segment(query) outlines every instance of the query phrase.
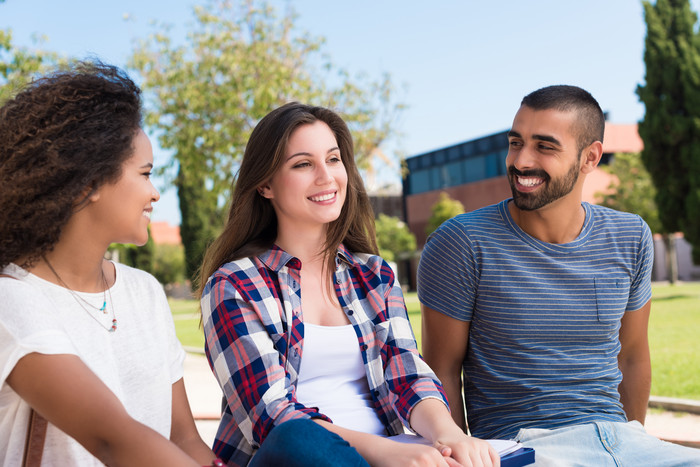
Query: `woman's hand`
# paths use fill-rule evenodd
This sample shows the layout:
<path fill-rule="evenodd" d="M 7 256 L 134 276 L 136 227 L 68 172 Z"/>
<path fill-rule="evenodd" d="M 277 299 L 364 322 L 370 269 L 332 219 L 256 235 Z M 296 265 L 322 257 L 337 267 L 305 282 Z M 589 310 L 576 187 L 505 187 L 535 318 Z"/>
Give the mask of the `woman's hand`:
<path fill-rule="evenodd" d="M 464 466 L 456 460 L 443 453 L 435 447 L 428 445 L 397 442 L 387 438 L 378 438 L 373 450 L 363 454 L 368 463 L 374 467 L 472 467 L 471 463 Z M 449 447 L 445 446 L 445 449 L 451 452 Z"/>
<path fill-rule="evenodd" d="M 446 457 L 452 458 L 464 467 L 500 467 L 500 457 L 492 446 L 488 442 L 466 435 L 454 421 L 442 401 L 435 399 L 425 399 L 417 404 L 412 410 L 410 421 L 412 427 L 417 433 L 433 443 L 433 447 Z"/>
<path fill-rule="evenodd" d="M 432 445 L 445 456 L 452 458 L 464 467 L 483 467 L 500 466 L 500 457 L 492 446 L 486 441 L 466 435 L 460 428 L 452 433 L 447 433 L 440 435 Z"/>

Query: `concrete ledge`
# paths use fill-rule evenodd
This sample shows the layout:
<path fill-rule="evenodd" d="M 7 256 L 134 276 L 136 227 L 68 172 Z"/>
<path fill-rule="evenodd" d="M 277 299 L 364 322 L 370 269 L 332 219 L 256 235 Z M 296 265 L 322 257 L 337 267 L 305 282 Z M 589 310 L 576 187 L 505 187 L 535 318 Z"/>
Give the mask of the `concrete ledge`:
<path fill-rule="evenodd" d="M 198 421 L 202 420 L 203 421 L 218 421 L 222 418 L 220 413 L 194 413 L 193 416 L 194 420 Z"/>
<path fill-rule="evenodd" d="M 205 355 L 205 352 L 203 348 L 196 347 L 190 346 L 183 346 L 183 349 L 188 353 L 203 355 Z"/>
<path fill-rule="evenodd" d="M 700 442 L 696 441 L 678 440 L 661 438 L 663 442 L 664 441 L 692 448 L 699 449 L 700 449 Z"/>
<path fill-rule="evenodd" d="M 648 407 L 657 408 L 669 411 L 683 412 L 698 415 L 700 415 L 700 401 L 697 400 L 681 399 L 657 396 L 650 396 Z"/>

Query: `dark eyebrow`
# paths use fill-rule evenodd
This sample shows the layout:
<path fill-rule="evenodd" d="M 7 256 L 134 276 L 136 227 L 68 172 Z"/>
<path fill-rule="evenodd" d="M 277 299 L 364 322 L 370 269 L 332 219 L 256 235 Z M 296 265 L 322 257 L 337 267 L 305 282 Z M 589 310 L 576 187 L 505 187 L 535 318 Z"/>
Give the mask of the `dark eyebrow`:
<path fill-rule="evenodd" d="M 537 140 L 551 143 L 561 147 L 562 145 L 560 141 L 555 138 L 551 136 L 545 135 L 533 135 L 533 139 Z"/>
<path fill-rule="evenodd" d="M 302 156 L 311 156 L 311 154 L 307 152 L 298 152 L 288 156 L 286 160 L 288 161 L 295 157 Z M 340 147 L 332 147 L 327 151 L 327 155 L 328 154 L 334 151 L 338 151 Z"/>
<path fill-rule="evenodd" d="M 555 138 L 551 136 L 545 135 L 541 135 L 535 134 L 532 138 L 539 141 L 548 142 L 557 145 L 561 147 L 562 145 L 560 141 Z M 511 130 L 507 134 L 508 137 L 523 138 L 517 131 Z"/>
<path fill-rule="evenodd" d="M 153 163 L 148 162 L 150 163 L 147 163 L 141 166 L 141 169 L 148 168 L 148 169 L 152 169 L 154 167 L 153 164 Z"/>

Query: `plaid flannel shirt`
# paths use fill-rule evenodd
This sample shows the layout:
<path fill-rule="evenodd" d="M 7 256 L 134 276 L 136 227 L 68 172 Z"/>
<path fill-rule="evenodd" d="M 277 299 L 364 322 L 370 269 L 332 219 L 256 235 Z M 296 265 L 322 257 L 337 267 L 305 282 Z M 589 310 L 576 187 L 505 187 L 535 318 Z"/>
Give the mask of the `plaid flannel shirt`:
<path fill-rule="evenodd" d="M 296 402 L 295 392 L 303 347 L 304 325 L 302 319 L 300 282 L 301 262 L 278 247 L 274 246 L 262 255 L 226 263 L 208 279 L 201 301 L 207 358 L 224 394 L 222 418 L 213 448 L 216 454 L 231 465 L 245 466 L 275 425 L 296 418 L 319 418 L 332 421 L 316 409 Z M 341 245 L 336 256 L 335 289 L 340 305 L 356 331 L 375 408 L 389 435 L 402 433 L 414 406 L 423 399 L 436 398 L 448 404 L 438 379 L 419 355 L 401 291 L 388 264 L 378 256 L 351 253 Z"/>

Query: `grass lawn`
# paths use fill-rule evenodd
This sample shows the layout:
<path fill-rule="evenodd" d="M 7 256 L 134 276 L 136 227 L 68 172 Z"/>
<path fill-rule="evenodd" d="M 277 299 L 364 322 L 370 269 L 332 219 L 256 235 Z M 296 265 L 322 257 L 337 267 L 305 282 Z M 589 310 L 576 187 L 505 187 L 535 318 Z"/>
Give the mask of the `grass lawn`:
<path fill-rule="evenodd" d="M 168 300 L 173 316 L 177 336 L 184 347 L 191 347 L 204 350 L 204 339 L 203 332 L 200 325 L 199 302 L 195 300 L 173 299 Z"/>
<path fill-rule="evenodd" d="M 649 334 L 653 374 L 652 387 L 652 394 L 656 395 L 700 400 L 700 283 L 688 283 L 674 286 L 658 285 L 653 286 L 652 306 L 649 329 Z"/>
<path fill-rule="evenodd" d="M 649 334 L 653 372 L 652 395 L 700 400 L 700 283 L 686 283 L 673 286 L 656 284 L 653 287 L 652 309 L 649 327 Z M 177 334 L 183 345 L 203 349 L 204 338 L 199 323 L 198 302 L 191 300 L 171 300 L 170 305 L 174 316 Z M 421 335 L 420 310 L 416 292 L 406 294 L 405 298 L 410 320 L 420 348 Z"/>

